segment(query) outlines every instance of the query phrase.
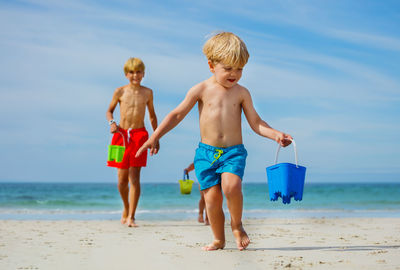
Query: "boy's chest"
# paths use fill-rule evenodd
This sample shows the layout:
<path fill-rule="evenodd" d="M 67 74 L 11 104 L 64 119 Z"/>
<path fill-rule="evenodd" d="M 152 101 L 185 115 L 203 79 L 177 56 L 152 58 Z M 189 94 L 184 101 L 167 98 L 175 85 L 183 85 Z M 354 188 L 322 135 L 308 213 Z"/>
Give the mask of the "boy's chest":
<path fill-rule="evenodd" d="M 229 109 L 229 110 L 237 108 L 240 109 L 241 107 L 241 100 L 239 96 L 235 93 L 232 93 L 228 91 L 222 92 L 221 90 L 220 92 L 208 94 L 209 95 L 204 95 L 202 99 L 203 105 L 203 109 L 215 110 L 216 109 Z"/>
<path fill-rule="evenodd" d="M 147 102 L 147 98 L 144 94 L 140 93 L 133 93 L 127 92 L 122 95 L 120 99 L 122 106 L 122 104 L 129 107 L 134 106 L 141 106 L 146 104 Z"/>

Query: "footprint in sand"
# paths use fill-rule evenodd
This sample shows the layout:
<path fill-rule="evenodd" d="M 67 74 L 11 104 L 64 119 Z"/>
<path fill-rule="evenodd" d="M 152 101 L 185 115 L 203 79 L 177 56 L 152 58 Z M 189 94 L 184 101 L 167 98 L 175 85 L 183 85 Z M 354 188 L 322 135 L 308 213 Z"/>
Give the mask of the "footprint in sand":
<path fill-rule="evenodd" d="M 94 239 L 83 238 L 85 239 L 81 239 L 78 241 L 80 241 L 82 246 L 92 246 L 94 245 L 93 240 Z"/>

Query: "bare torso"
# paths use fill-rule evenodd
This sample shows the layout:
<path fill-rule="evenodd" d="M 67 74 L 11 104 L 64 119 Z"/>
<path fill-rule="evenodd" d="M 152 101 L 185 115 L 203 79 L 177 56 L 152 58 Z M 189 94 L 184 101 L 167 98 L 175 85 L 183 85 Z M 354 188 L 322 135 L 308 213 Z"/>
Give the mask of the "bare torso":
<path fill-rule="evenodd" d="M 238 84 L 231 88 L 227 89 L 216 83 L 210 78 L 197 86 L 201 88 L 198 102 L 201 139 L 203 143 L 218 147 L 227 147 L 239 144 L 242 144 L 241 115 L 242 111 L 242 93 L 245 89 Z"/>
<path fill-rule="evenodd" d="M 119 126 L 124 129 L 128 129 L 130 128 L 135 129 L 145 127 L 144 120 L 146 110 L 146 106 L 151 96 L 151 90 L 143 86 L 134 89 L 128 85 L 121 88 L 122 92 L 119 98 L 120 110 L 120 122 Z"/>

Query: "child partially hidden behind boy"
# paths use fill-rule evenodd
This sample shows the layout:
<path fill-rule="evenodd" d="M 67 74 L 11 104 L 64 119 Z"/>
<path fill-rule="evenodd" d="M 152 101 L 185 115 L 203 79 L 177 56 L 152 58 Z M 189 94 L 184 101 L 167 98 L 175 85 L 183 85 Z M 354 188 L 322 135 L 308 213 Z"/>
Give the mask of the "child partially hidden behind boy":
<path fill-rule="evenodd" d="M 249 245 L 250 240 L 242 224 L 243 197 L 242 192 L 242 181 L 247 153 L 242 142 L 241 115 L 243 111 L 251 128 L 259 135 L 272 139 L 284 147 L 290 144 L 293 137 L 272 128 L 264 121 L 260 117 L 254 108 L 250 93 L 246 88 L 238 84 L 242 74 L 242 70 L 248 60 L 249 56 L 246 46 L 240 38 L 232 33 L 222 32 L 211 37 L 204 45 L 203 51 L 208 60 L 209 69 L 213 74 L 210 78 L 196 85 L 190 89 L 182 102 L 168 114 L 152 135 L 137 152 L 136 156 L 140 156 L 146 149 L 150 148 L 150 155 L 156 154 L 158 150 L 158 140 L 177 125 L 183 119 L 196 103 L 198 103 L 201 140 L 195 154 L 194 165 L 197 178 L 204 193 L 207 211 L 214 238 L 213 242 L 202 248 L 207 251 L 221 249 L 225 247 L 223 200 L 224 193 L 231 218 L 231 227 L 239 251 L 244 249 Z"/>
<path fill-rule="evenodd" d="M 200 191 L 200 197 L 198 205 L 199 210 L 198 215 L 198 222 L 200 223 L 204 223 L 205 225 L 209 225 L 209 222 L 205 205 L 204 192 L 202 191 L 200 186 L 199 185 Z M 195 170 L 194 169 L 194 163 L 191 163 L 188 167 L 184 169 L 184 173 L 187 174 L 191 171 Z"/>
<path fill-rule="evenodd" d="M 148 133 L 145 128 L 144 122 L 145 112 L 147 107 L 150 120 L 153 130 L 157 129 L 157 118 L 154 110 L 153 101 L 153 94 L 152 90 L 141 85 L 145 69 L 144 63 L 138 58 L 129 58 L 124 66 L 124 73 L 129 82 L 127 85 L 117 88 L 114 93 L 106 115 L 110 125 L 110 132 L 114 134 L 111 143 L 113 145 L 125 145 L 126 147 L 122 162 L 110 161 L 106 162 L 108 166 L 118 168 L 118 187 L 124 208 L 121 219 L 121 224 L 126 224 L 130 227 L 136 227 L 135 218 L 135 214 L 140 195 L 140 176 L 141 168 L 146 166 L 147 160 L 147 151 L 135 157 L 137 151 L 148 138 Z M 118 103 L 120 106 L 120 121 L 119 126 L 114 120 L 113 113 Z M 154 146 L 158 151 L 159 145 L 157 141 Z"/>

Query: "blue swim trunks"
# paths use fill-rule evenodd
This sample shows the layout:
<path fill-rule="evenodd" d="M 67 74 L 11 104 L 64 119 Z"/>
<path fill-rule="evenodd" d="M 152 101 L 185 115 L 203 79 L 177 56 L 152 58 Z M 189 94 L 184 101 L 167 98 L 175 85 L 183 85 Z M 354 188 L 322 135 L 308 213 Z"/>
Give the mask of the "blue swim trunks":
<path fill-rule="evenodd" d="M 194 164 L 196 175 L 200 185 L 201 191 L 221 183 L 221 173 L 227 172 L 238 175 L 242 180 L 246 163 L 247 152 L 243 144 L 233 146 L 225 148 L 220 148 L 205 144 L 200 142 L 195 155 Z"/>

